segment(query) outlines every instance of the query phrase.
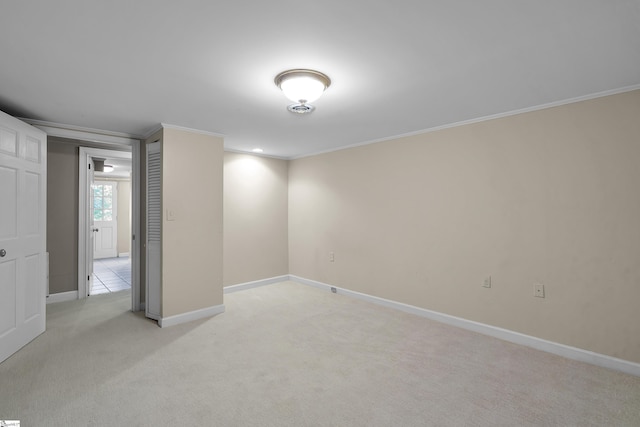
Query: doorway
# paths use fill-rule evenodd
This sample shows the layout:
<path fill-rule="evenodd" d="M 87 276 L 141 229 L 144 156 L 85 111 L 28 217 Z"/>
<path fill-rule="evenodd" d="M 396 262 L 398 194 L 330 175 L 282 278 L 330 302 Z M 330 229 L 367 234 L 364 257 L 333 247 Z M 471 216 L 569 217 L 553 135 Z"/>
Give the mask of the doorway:
<path fill-rule="evenodd" d="M 131 289 L 132 311 L 140 310 L 139 292 L 139 249 L 135 238 L 139 225 L 137 185 L 140 170 L 135 167 L 140 146 L 136 143 L 128 147 L 118 147 L 121 151 L 84 147 L 79 148 L 79 168 L 78 263 L 78 297 L 83 298 L 92 295 Z M 102 231 L 110 236 L 100 236 L 98 240 L 101 246 L 97 259 L 93 260 L 96 249 L 96 236 L 107 221 L 117 219 L 117 226 Z M 111 248 L 111 252 L 101 251 Z M 105 164 L 110 167 L 104 168 Z"/>
<path fill-rule="evenodd" d="M 91 192 L 89 214 L 92 218 L 93 250 L 93 266 L 88 295 L 95 295 L 130 290 L 132 281 L 131 256 L 131 179 L 132 163 L 130 158 L 107 158 L 91 157 L 95 166 L 90 192 Z"/>

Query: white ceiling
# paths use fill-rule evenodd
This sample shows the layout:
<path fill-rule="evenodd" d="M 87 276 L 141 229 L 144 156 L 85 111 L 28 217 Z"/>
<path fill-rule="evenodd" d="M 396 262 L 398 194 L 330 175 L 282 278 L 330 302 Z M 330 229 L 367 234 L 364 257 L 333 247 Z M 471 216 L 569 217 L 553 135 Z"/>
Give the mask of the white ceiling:
<path fill-rule="evenodd" d="M 250 1 L 168 0 L 26 0 L 2 2 L 0 17 L 0 109 L 16 116 L 144 136 L 161 122 L 225 135 L 226 148 L 245 151 L 260 146 L 266 155 L 291 158 L 492 115 L 640 85 L 640 0 L 559 0 L 555 1 L 493 0 L 327 0 L 320 2 L 297 0 Z M 313 68 L 330 75 L 332 85 L 315 104 L 317 110 L 309 116 L 294 115 L 286 110 L 287 100 L 272 81 L 279 72 L 291 68 Z"/>

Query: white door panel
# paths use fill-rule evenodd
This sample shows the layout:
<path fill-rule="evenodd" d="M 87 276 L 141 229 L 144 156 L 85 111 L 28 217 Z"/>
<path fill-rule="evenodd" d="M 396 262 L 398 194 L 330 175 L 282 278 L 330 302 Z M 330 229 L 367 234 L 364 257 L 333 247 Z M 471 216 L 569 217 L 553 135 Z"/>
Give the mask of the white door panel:
<path fill-rule="evenodd" d="M 36 253 L 25 257 L 25 273 L 26 277 L 25 290 L 25 296 L 24 319 L 26 321 L 32 320 L 40 314 L 39 305 L 39 298 L 41 291 L 41 285 L 39 279 L 39 272 L 42 271 L 43 255 Z"/>
<path fill-rule="evenodd" d="M 94 233 L 94 259 L 117 257 L 117 183 L 112 181 L 95 181 L 93 187 L 93 227 L 98 231 Z"/>
<path fill-rule="evenodd" d="M 17 157 L 18 149 L 18 134 L 15 130 L 0 125 L 0 153 L 7 154 L 14 157 Z"/>
<path fill-rule="evenodd" d="M 17 200 L 18 174 L 18 170 L 0 165 L 0 181 L 3 185 L 0 185 L 0 200 Z M 10 205 L 6 203 L 0 210 L 0 239 L 12 238 L 17 236 L 17 204 Z"/>
<path fill-rule="evenodd" d="M 0 363 L 45 330 L 46 266 L 45 260 L 46 242 L 46 134 L 12 117 L 0 112 L 0 331 Z"/>
<path fill-rule="evenodd" d="M 39 214 L 38 210 L 40 197 L 40 190 L 42 187 L 40 183 L 41 178 L 40 174 L 36 174 L 31 172 L 25 172 L 25 190 L 23 195 L 24 199 L 25 207 L 23 222 L 25 235 L 30 236 L 37 236 L 40 234 L 39 223 Z"/>
<path fill-rule="evenodd" d="M 9 332 L 15 330 L 16 322 L 16 307 L 15 303 L 16 299 L 16 259 L 10 259 L 0 263 L 0 293 L 3 297 L 0 301 L 0 338 Z M 14 251 L 8 252 L 11 253 L 16 251 Z"/>
<path fill-rule="evenodd" d="M 162 162 L 160 142 L 155 142 L 147 145 L 147 215 L 147 238 L 146 242 L 147 254 L 146 297 L 146 317 L 158 320 L 161 318 L 161 284 L 162 278 L 161 274 L 162 258 Z"/>
<path fill-rule="evenodd" d="M 115 246 L 113 242 L 114 234 L 113 225 L 104 225 L 104 223 L 96 221 L 95 226 L 99 230 L 96 236 L 95 251 L 101 255 L 99 255 L 94 258 L 103 258 L 107 256 L 100 254 L 105 252 L 115 251 Z"/>

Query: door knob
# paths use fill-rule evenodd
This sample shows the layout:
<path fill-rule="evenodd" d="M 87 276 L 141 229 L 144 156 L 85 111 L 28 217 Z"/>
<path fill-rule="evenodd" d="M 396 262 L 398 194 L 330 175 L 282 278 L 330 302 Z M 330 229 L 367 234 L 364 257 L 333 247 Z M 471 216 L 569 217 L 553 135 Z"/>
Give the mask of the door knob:
<path fill-rule="evenodd" d="M 4 257 L 6 254 L 6 250 L 4 249 L 0 249 L 0 257 Z"/>

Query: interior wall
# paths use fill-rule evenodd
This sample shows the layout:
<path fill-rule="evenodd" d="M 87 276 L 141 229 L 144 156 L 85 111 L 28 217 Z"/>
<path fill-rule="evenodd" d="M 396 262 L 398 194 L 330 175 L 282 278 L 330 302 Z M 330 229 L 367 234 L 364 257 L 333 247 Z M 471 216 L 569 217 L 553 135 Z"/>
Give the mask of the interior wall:
<path fill-rule="evenodd" d="M 491 325 L 634 362 L 640 362 L 640 226 L 640 166 L 640 91 L 626 93 L 295 160 L 289 164 L 289 249 L 291 274 Z M 545 298 L 534 298 L 534 282 L 545 285 Z M 491 288 L 481 287 L 487 276 L 491 276 Z M 335 262 L 331 262 L 328 253 L 335 252 Z"/>
<path fill-rule="evenodd" d="M 78 164 L 79 160 L 78 145 L 61 142 L 55 138 L 47 137 L 47 160 L 48 164 L 47 179 L 47 250 L 49 254 L 49 294 L 78 290 L 78 183 L 79 177 Z"/>
<path fill-rule="evenodd" d="M 245 154 L 226 152 L 224 156 L 224 246 L 223 282 L 226 286 L 269 278 L 288 274 L 288 161 Z"/>
<path fill-rule="evenodd" d="M 127 180 L 119 180 L 118 183 L 117 205 L 118 225 L 117 248 L 118 256 L 130 253 L 131 239 L 131 181 Z"/>
<path fill-rule="evenodd" d="M 162 230 L 162 316 L 167 317 L 223 304 L 222 268 L 223 247 L 223 139 L 218 137 L 169 128 L 164 128 L 162 140 L 162 204 L 164 208 Z M 168 219 L 168 212 L 173 212 L 173 220 Z"/>

